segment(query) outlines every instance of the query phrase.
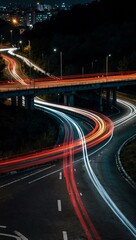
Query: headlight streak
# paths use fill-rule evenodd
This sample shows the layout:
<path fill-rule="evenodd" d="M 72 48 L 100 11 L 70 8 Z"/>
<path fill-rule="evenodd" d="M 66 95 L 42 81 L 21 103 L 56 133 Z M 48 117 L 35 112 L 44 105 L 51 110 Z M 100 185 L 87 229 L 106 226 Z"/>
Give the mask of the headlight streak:
<path fill-rule="evenodd" d="M 86 143 L 84 134 L 81 128 L 79 127 L 81 135 L 80 133 L 80 139 L 84 139 L 82 146 L 83 156 L 84 161 L 86 169 L 90 178 L 94 185 L 97 190 L 101 196 L 108 205 L 118 218 L 123 224 L 131 233 L 135 238 L 136 236 L 136 229 L 134 226 L 125 216 L 119 209 L 112 200 L 101 184 L 98 179 L 94 173 L 93 169 L 91 167 L 88 156 Z M 120 120 L 115 122 L 116 127 L 125 122 L 129 120 L 135 116 L 136 110 L 135 106 L 132 104 L 128 104 L 128 103 L 124 101 L 118 100 L 121 103 L 129 107 L 130 111 L 129 115 L 128 115 Z"/>
<path fill-rule="evenodd" d="M 39 67 L 35 64 L 33 64 L 30 60 L 25 57 L 18 54 L 15 54 L 14 51 L 18 50 L 16 49 L 10 49 L 8 52 L 10 55 L 15 56 L 19 58 L 24 62 L 30 67 L 35 67 L 33 68 L 41 72 L 42 73 L 47 75 L 47 74 L 43 69 Z"/>
<path fill-rule="evenodd" d="M 89 159 L 88 157 L 87 148 L 94 146 L 99 143 L 111 136 L 113 131 L 111 123 L 107 124 L 102 119 L 91 112 L 93 119 L 96 124 L 96 128 L 90 133 L 94 132 L 90 139 L 90 134 L 85 136 L 80 126 L 75 122 L 69 118 L 67 118 L 67 123 L 71 122 L 71 124 L 75 126 L 79 135 L 79 140 L 74 141 L 72 132 L 72 128 L 70 127 L 69 135 L 65 135 L 65 139 L 63 147 L 60 147 L 57 157 L 64 157 L 64 159 L 69 159 L 70 163 L 68 165 L 68 160 L 64 161 L 65 163 L 65 167 L 66 171 L 70 165 L 70 180 L 68 176 L 68 173 L 64 173 L 67 180 L 67 185 L 71 190 L 72 196 L 74 202 L 75 200 L 74 195 L 74 191 L 78 202 L 81 208 L 85 213 L 85 209 L 83 210 L 81 206 L 82 206 L 82 200 L 80 204 L 81 199 L 75 183 L 73 169 L 73 155 L 77 151 L 82 148 L 84 162 L 89 176 L 95 187 L 98 191 L 102 197 L 111 209 L 120 220 L 127 228 L 131 232 L 134 237 L 136 237 L 136 229 L 131 223 L 118 208 L 109 196 L 97 178 L 92 169 L 90 165 Z M 136 111 L 136 107 L 132 104 L 126 102 L 126 101 L 119 100 L 117 101 L 126 106 L 130 109 L 130 114 L 114 122 L 115 128 L 125 123 L 129 120 L 135 117 Z M 79 215 L 83 225 L 89 240 L 94 239 L 89 235 L 88 230 L 84 224 L 84 222 L 81 218 L 80 213 L 81 213 L 78 209 L 76 214 L 80 214 Z M 21 78 L 16 74 L 15 70 L 15 66 L 13 66 L 12 75 L 16 80 L 21 81 Z M 53 155 L 48 158 L 48 160 L 53 160 L 55 159 L 54 155 L 53 157 L 54 151 L 49 153 Z M 80 109 L 80 113 L 82 112 L 83 115 L 87 116 L 88 112 Z M 31 158 L 31 154 L 30 156 L 26 156 L 25 160 L 27 161 L 29 159 L 34 161 L 34 158 Z M 72 111 L 79 113 L 76 109 L 72 108 L 68 108 Z M 100 239 L 100 237 L 94 234 L 95 239 Z M 106 131 L 108 124 L 111 125 L 110 126 L 106 134 Z M 21 159 L 14 162 L 18 162 L 22 163 L 22 156 Z M 7 164 L 7 162 L 0 164 L 1 166 Z M 32 165 L 32 163 L 28 163 L 27 167 Z M 67 146 L 66 155 L 64 150 Z M 45 152 L 43 152 L 43 156 L 45 159 Z M 34 155 L 35 156 L 36 159 L 39 155 Z M 90 219 L 89 220 L 86 215 L 86 219 L 88 219 L 88 224 Z M 14 169 L 18 169 L 18 166 L 14 168 Z M 65 132 L 69 133 L 68 132 L 65 128 Z M 77 147 L 76 151 L 73 148 Z M 63 109 L 68 110 L 67 107 Z M 61 152 L 63 149 L 63 155 Z M 41 162 L 42 164 L 43 160 L 42 158 Z M 97 127 L 97 131 L 95 131 L 96 129 Z M 106 145 L 107 143 L 103 144 Z M 73 186 L 73 192 L 72 190 Z M 70 183 L 71 180 L 71 185 Z M 92 230 L 93 232 L 93 227 Z"/>
<path fill-rule="evenodd" d="M 68 149 L 67 150 L 71 147 L 74 147 L 71 145 L 66 143 L 64 147 L 64 144 L 59 146 L 58 148 L 53 148 L 44 150 L 40 152 L 32 153 L 24 155 L 18 156 L 14 158 L 1 161 L 0 160 L 0 165 L 1 167 L 0 172 L 12 171 L 12 167 L 14 171 L 15 170 L 20 169 L 25 167 L 29 167 L 33 165 L 44 163 L 46 162 L 55 160 L 55 158 L 60 158 L 62 157 L 64 153 L 63 154 L 64 149 Z M 102 133 L 101 127 L 104 131 L 105 127 L 103 125 L 102 121 L 98 116 L 99 121 L 98 122 L 97 117 L 94 113 L 92 116 L 89 112 L 87 117 L 89 117 L 89 113 L 90 114 L 90 118 L 95 122 L 97 121 L 96 128 L 95 126 L 95 131 L 93 130 L 87 135 L 86 140 L 89 148 L 90 147 L 94 146 L 104 140 L 109 136 L 110 136 L 112 131 L 112 127 L 111 122 L 109 124 L 111 128 L 107 129 L 107 134 L 106 131 Z M 79 139 L 74 142 L 75 148 L 75 152 L 77 152 L 82 149 L 80 149 L 80 139 Z M 66 152 L 65 150 L 65 154 L 67 154 Z M 99 129 L 98 127 L 99 124 Z"/>
<path fill-rule="evenodd" d="M 127 122 L 128 120 L 129 122 L 131 118 L 132 120 L 136 115 L 136 106 L 131 103 L 129 103 L 126 101 L 120 99 L 116 100 L 121 104 L 126 106 L 130 111 L 130 113 L 118 120 L 114 121 L 115 128 L 116 127 L 117 127 Z"/>
<path fill-rule="evenodd" d="M 27 85 L 24 81 L 16 72 L 16 63 L 13 59 L 8 57 L 4 55 L 1 56 L 5 59 L 5 60 L 9 62 L 8 70 L 11 76 L 16 80 L 23 85 Z"/>
<path fill-rule="evenodd" d="M 90 164 L 89 161 L 88 155 L 86 155 L 86 156 L 84 159 L 85 164 L 88 174 L 89 175 L 91 180 L 98 191 L 102 197 L 115 214 L 120 220 L 127 228 L 132 234 L 135 238 L 136 236 L 136 229 L 134 225 L 132 224 L 131 223 L 119 209 L 112 200 L 107 193 L 103 187 L 98 180 L 92 169 Z M 131 119 L 135 117 L 136 112 L 136 108 L 134 105 L 122 100 L 117 99 L 119 100 L 117 101 L 126 106 L 130 109 L 130 113 L 126 116 L 117 121 L 114 122 L 115 126 L 116 127 L 118 127 L 120 125 L 125 123 Z M 92 155 L 94 152 L 90 154 Z"/>
<path fill-rule="evenodd" d="M 70 191 L 70 197 L 73 204 L 75 210 L 83 228 L 89 240 L 95 239 L 100 240 L 100 238 L 93 224 L 90 219 L 79 194 L 75 183 L 73 169 L 73 155 L 75 152 L 75 148 L 77 153 L 77 151 L 82 151 L 84 143 L 84 141 L 88 141 L 87 142 L 91 141 L 91 146 L 96 145 L 98 142 L 98 138 L 102 135 L 104 135 L 103 130 L 106 134 L 106 128 L 103 123 L 101 119 L 98 116 L 98 120 L 94 113 L 92 117 L 90 113 L 90 118 L 97 123 L 95 131 L 93 129 L 90 135 L 88 133 L 87 140 L 83 139 L 83 137 L 78 126 L 75 121 L 74 121 L 64 113 L 60 113 L 61 119 L 63 115 L 63 117 L 67 123 L 66 127 L 67 126 L 69 126 L 69 129 L 65 128 L 65 136 L 63 146 L 61 146 L 61 151 L 59 150 L 60 152 L 64 151 L 61 154 L 61 158 L 62 156 L 64 160 L 64 175 L 66 180 L 67 186 Z M 73 139 L 73 131 L 74 127 L 78 133 L 79 137 L 79 139 L 75 141 Z M 55 153 L 55 159 L 59 157 L 57 156 L 56 155 L 57 152 L 53 151 L 53 155 Z M 47 161 L 52 160 L 52 156 L 47 159 L 49 160 Z M 22 160 L 22 157 L 19 162 L 22 163 L 23 158 Z M 28 159 L 26 156 L 25 160 L 27 161 Z M 17 161 L 20 159 L 18 159 L 14 161 L 18 162 Z M 106 139 L 107 138 L 107 134 L 105 138 Z M 45 156 L 45 153 L 42 155 Z M 109 134 L 110 136 L 110 132 L 109 130 Z M 38 159 L 38 163 L 39 165 L 39 161 Z M 45 158 L 44 161 L 42 162 L 45 162 Z M 33 161 L 32 164 L 34 164 Z M 54 111 L 56 110 L 51 110 Z M 30 162 L 29 165 L 31 164 Z M 18 163 L 17 166 L 18 168 Z"/>
<path fill-rule="evenodd" d="M 108 118 L 100 114 L 100 117 L 95 114 L 95 113 L 87 111 L 81 109 L 77 109 L 69 107 L 61 106 L 60 105 L 57 107 L 64 109 L 72 111 L 81 114 L 85 115 L 86 117 L 90 117 L 95 122 L 95 126 L 91 133 L 84 136 L 83 130 L 81 128 L 76 122 L 66 117 L 67 115 L 63 115 L 65 120 L 67 118 L 75 127 L 79 135 L 79 139 L 73 142 L 73 139 L 69 140 L 65 134 L 65 140 L 62 147 L 62 144 L 58 151 L 53 150 L 49 150 L 46 156 L 46 150 L 41 153 L 35 154 L 32 156 L 26 156 L 25 162 L 29 159 L 33 162 L 37 157 L 41 158 L 42 156 L 44 159 L 40 160 L 38 164 L 44 162 L 45 162 L 45 156 L 46 158 L 49 154 L 48 162 L 50 159 L 51 161 L 55 159 L 53 155 L 57 155 L 56 158 L 61 157 L 65 159 L 70 158 L 70 163 L 69 165 L 68 160 L 65 160 L 65 168 L 64 173 L 65 177 L 67 176 L 66 169 L 70 166 L 71 172 L 71 177 L 70 179 L 74 178 L 72 158 L 74 152 L 75 153 L 82 150 L 85 166 L 89 176 L 94 185 L 102 197 L 111 209 L 120 220 L 127 228 L 132 234 L 132 235 L 136 237 L 136 229 L 118 208 L 107 193 L 99 181 L 91 168 L 88 156 L 92 155 L 94 152 L 88 155 L 87 148 L 94 146 L 102 141 L 107 140 L 107 142 L 97 150 L 95 152 L 99 150 L 109 142 L 112 137 L 113 125 L 111 121 L 108 121 Z M 131 110 L 128 116 L 124 117 L 119 121 L 115 121 L 115 127 L 120 125 L 129 120 L 135 116 L 136 110 L 135 106 L 124 101 L 118 100 L 121 103 L 126 105 Z M 44 103 L 40 101 L 36 100 L 36 106 L 40 105 L 40 108 L 44 108 L 44 105 L 51 107 L 56 107 L 56 105 Z M 67 185 L 72 189 L 70 182 L 71 181 L 74 187 L 74 191 L 72 191 L 72 199 L 75 190 L 76 193 L 75 186 L 75 182 L 73 183 L 74 180 L 67 180 L 68 181 Z M 79 192 L 76 196 L 78 203 L 81 201 L 78 198 Z M 69 137 L 72 136 L 72 130 L 70 130 Z M 0 163 L 1 166 L 8 163 L 5 163 Z M 29 163 L 27 166 L 31 165 L 33 163 Z M 22 156 L 20 161 L 22 164 Z M 59 116 L 62 117 L 62 112 Z M 66 128 L 64 132 L 67 132 Z M 93 239 L 92 237 L 87 239 Z M 82 227 L 83 225 L 85 223 L 82 223 Z M 18 162 L 18 159 L 15 161 Z M 87 230 L 86 231 L 87 234 Z"/>
<path fill-rule="evenodd" d="M 50 109 L 50 111 L 54 112 L 58 115 L 59 115 L 67 122 L 67 126 L 66 126 L 68 131 L 65 131 L 64 144 L 65 142 L 69 144 L 71 145 L 69 146 L 73 146 L 73 149 L 72 147 L 68 148 L 69 150 L 68 154 L 64 155 L 63 162 L 63 172 L 66 182 L 67 189 L 69 193 L 69 195 L 75 211 L 84 230 L 88 239 L 88 240 L 92 240 L 94 239 L 99 240 L 101 239 L 94 226 L 84 206 L 77 188 L 75 181 L 73 169 L 73 163 L 74 149 L 74 130 L 75 128 L 78 133 L 79 137 L 81 140 L 81 145 L 84 145 L 85 139 L 86 138 L 83 139 L 79 128 L 76 122 L 68 116 L 67 115 L 57 111 L 57 110 Z M 69 127 L 69 131 L 68 129 Z"/>

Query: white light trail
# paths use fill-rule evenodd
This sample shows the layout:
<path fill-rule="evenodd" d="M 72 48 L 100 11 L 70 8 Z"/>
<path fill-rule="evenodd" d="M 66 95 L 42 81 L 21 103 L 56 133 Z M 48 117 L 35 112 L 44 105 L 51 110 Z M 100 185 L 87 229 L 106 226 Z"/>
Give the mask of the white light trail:
<path fill-rule="evenodd" d="M 87 172 L 90 179 L 101 196 L 110 208 L 118 218 L 123 224 L 131 233 L 135 238 L 136 236 L 136 229 L 134 225 L 130 222 L 120 210 L 112 200 L 108 194 L 105 190 L 96 176 L 90 164 L 90 162 L 88 156 L 86 143 L 85 136 L 82 129 L 81 128 L 76 122 L 65 114 L 65 118 L 67 118 L 77 130 L 80 140 L 81 138 L 83 157 L 84 161 Z M 129 117 L 126 117 L 122 118 L 122 120 L 115 122 L 116 127 L 117 126 L 127 121 L 131 118 L 135 116 L 135 110 L 136 112 L 134 105 L 133 106 L 130 104 L 123 102 L 122 103 L 127 105 L 130 108 L 130 112 Z M 80 109 L 81 110 L 62 106 L 57 107 L 61 109 L 65 109 L 69 110 L 74 109 L 75 111 L 83 114 L 84 110 Z M 45 106 L 52 106 L 56 107 L 56 105 L 44 103 L 43 104 L 43 101 L 41 106 L 47 105 Z M 101 126 L 103 127 L 103 125 L 101 121 L 97 115 L 96 114 L 96 119 L 101 122 Z M 41 103 L 41 101 L 35 100 L 36 103 Z M 59 115 L 63 116 L 63 113 L 59 113 Z M 49 109 L 52 111 L 56 111 L 57 110 Z M 132 111 L 132 107 L 133 109 L 134 111 Z M 89 111 L 88 114 L 90 114 Z M 106 145 L 108 143 L 107 141 Z M 47 107 L 42 107 L 45 108 Z"/>
<path fill-rule="evenodd" d="M 38 66 L 30 61 L 30 60 L 25 57 L 18 54 L 15 54 L 14 51 L 18 50 L 16 49 L 9 49 L 8 52 L 10 54 L 13 56 L 15 56 L 19 58 L 24 62 L 30 67 L 31 67 L 35 68 L 33 69 L 36 70 L 42 73 L 47 75 L 48 73 Z"/>

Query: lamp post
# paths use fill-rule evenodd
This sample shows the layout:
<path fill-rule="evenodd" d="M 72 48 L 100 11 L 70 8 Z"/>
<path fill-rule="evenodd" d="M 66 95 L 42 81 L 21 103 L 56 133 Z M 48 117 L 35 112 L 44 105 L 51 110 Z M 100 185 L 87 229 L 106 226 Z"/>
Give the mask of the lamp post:
<path fill-rule="evenodd" d="M 62 62 L 63 60 L 62 61 L 63 55 L 61 50 L 60 52 L 60 77 L 62 80 L 63 72 L 62 68 L 63 68 Z M 58 50 L 55 48 L 52 50 L 55 52 Z"/>
<path fill-rule="evenodd" d="M 91 64 L 92 69 L 92 73 L 94 73 L 94 69 L 95 63 L 99 60 L 96 59 L 92 61 Z"/>
<path fill-rule="evenodd" d="M 60 51 L 60 74 L 62 80 L 62 51 Z"/>
<path fill-rule="evenodd" d="M 29 51 L 29 59 L 30 57 L 31 45 L 30 39 L 29 41 L 28 39 Z"/>
<path fill-rule="evenodd" d="M 30 40 L 28 40 L 29 50 L 29 62 L 30 66 L 29 64 L 30 68 L 30 79 L 31 77 L 31 64 L 30 60 L 31 50 L 31 44 Z"/>
<path fill-rule="evenodd" d="M 22 50 L 23 52 L 23 44 L 22 46 L 23 43 L 21 39 L 19 42 L 21 52 Z"/>
<path fill-rule="evenodd" d="M 11 43 L 12 46 L 12 36 L 13 30 L 10 30 Z"/>
<path fill-rule="evenodd" d="M 3 42 L 3 36 L 1 34 L 1 46 Z"/>
<path fill-rule="evenodd" d="M 109 63 L 109 57 L 111 57 L 111 54 L 108 54 L 106 57 L 106 79 L 108 76 L 108 70 L 109 66 L 107 65 L 109 65 L 108 61 Z"/>
<path fill-rule="evenodd" d="M 82 66 L 82 77 L 84 77 L 84 66 Z"/>
<path fill-rule="evenodd" d="M 92 68 L 92 74 L 94 71 L 94 62 L 93 60 L 91 64 Z"/>

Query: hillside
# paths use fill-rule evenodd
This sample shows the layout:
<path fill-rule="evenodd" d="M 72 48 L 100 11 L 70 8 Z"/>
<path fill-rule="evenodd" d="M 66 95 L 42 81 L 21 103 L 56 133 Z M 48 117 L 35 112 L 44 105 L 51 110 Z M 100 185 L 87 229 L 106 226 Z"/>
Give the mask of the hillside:
<path fill-rule="evenodd" d="M 30 38 L 31 44 L 31 57 L 41 65 L 48 71 L 55 74 L 59 74 L 60 70 L 60 63 L 59 52 L 63 51 L 63 74 L 81 74 L 83 65 L 85 73 L 98 72 L 105 72 L 105 58 L 110 52 L 111 56 L 109 63 L 109 71 L 136 70 L 136 51 L 135 47 L 136 41 L 136 24 L 135 1 L 131 0 L 129 2 L 113 0 L 102 0 L 100 1 L 95 1 L 90 4 L 84 5 L 75 5 L 70 11 L 62 11 L 54 17 L 47 21 L 35 24 L 33 30 L 25 33 L 23 37 L 26 44 Z M 55 54 L 52 50 L 57 47 L 57 51 Z M 92 62 L 93 64 L 93 70 L 92 67 Z"/>

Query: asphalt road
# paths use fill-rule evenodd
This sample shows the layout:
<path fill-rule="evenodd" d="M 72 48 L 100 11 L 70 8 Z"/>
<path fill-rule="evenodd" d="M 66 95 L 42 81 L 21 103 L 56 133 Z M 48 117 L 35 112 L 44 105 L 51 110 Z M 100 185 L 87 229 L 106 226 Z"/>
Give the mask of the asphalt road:
<path fill-rule="evenodd" d="M 10 175 L 0 178 L 0 239 L 3 240 L 7 239 L 52 240 L 66 240 L 87 239 L 72 205 L 69 197 L 70 193 L 67 192 L 65 179 L 63 175 L 62 162 L 58 161 L 51 165 L 47 165 L 22 173 L 15 175 Z M 136 132 L 136 121 L 135 118 L 128 122 L 115 128 L 113 137 L 110 143 L 104 148 L 93 154 L 94 149 L 89 152 L 92 169 L 104 188 L 115 203 L 131 223 L 135 225 L 136 221 L 135 209 L 136 207 L 136 192 L 121 175 L 116 166 L 115 156 L 121 144 L 128 138 Z M 131 240 L 135 238 L 114 213 L 100 195 L 90 180 L 90 179 L 85 168 L 84 162 L 80 155 L 78 155 L 78 159 L 75 159 L 74 168 L 74 173 L 76 182 L 81 198 L 94 226 L 95 226 L 100 236 L 100 239 L 107 240 Z"/>
<path fill-rule="evenodd" d="M 63 173 L 63 164 L 61 160 L 53 164 L 35 168 L 27 172 L 24 171 L 14 175 L 7 175 L 0 178 L 0 240 L 10 239 L 25 240 L 80 240 L 87 239 L 85 232 L 84 232 L 77 216 L 74 208 L 70 200 L 71 192 L 67 190 L 66 182 Z M 92 180 L 91 180 L 86 168 L 85 163 L 81 154 L 76 155 L 74 159 L 74 175 L 79 194 L 91 220 L 92 237 L 88 240 L 96 239 L 109 240 L 135 240 L 134 236 L 128 228 L 129 224 L 125 222 L 126 226 L 120 218 L 120 211 L 115 211 L 117 207 L 130 223 L 135 226 L 136 224 L 136 217 L 135 213 L 136 205 L 136 192 L 119 172 L 116 163 L 116 155 L 119 148 L 126 139 L 136 133 L 136 117 L 128 122 L 119 125 L 115 124 L 114 134 L 112 140 L 103 148 L 99 150 L 100 145 L 88 151 L 90 165 L 92 168 Z M 100 184 L 100 189 L 97 190 L 93 183 L 94 173 Z M 88 127 L 83 122 L 78 121 L 86 133 Z M 107 203 L 103 194 L 103 189 L 106 191 Z M 96 237 L 93 225 L 99 234 L 100 235 Z M 122 118 L 122 114 L 118 114 L 116 118 Z M 111 198 L 112 200 L 115 205 L 111 204 Z M 20 79 L 17 78 L 20 85 Z M 112 120 L 116 121 L 114 116 Z M 129 113 L 130 109 L 126 111 Z M 92 153 L 97 150 L 97 152 Z"/>

